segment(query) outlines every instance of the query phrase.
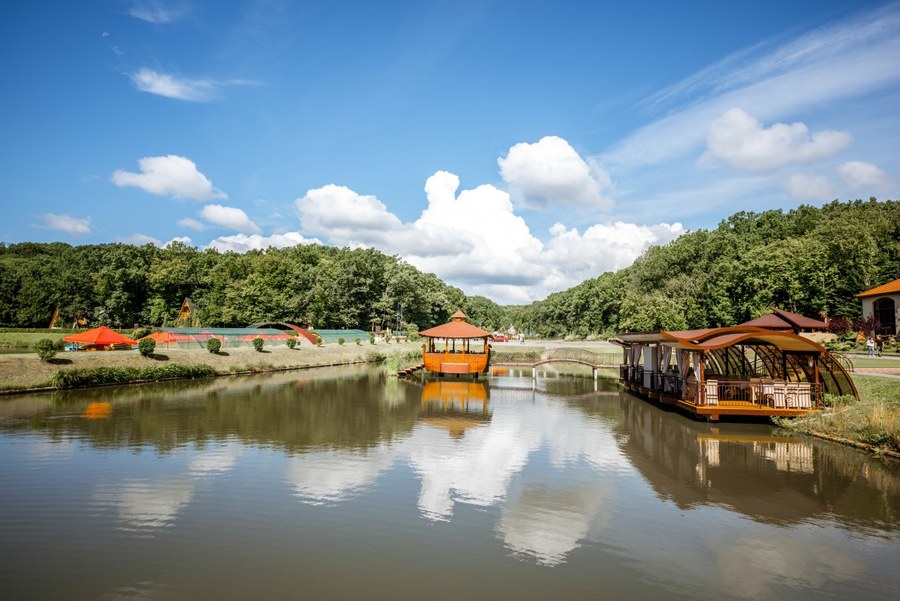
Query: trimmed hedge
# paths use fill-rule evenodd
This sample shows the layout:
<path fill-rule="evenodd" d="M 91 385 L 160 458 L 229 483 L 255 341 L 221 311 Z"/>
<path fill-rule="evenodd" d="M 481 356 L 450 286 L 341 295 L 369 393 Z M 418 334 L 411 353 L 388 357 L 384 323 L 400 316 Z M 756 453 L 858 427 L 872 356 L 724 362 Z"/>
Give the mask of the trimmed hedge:
<path fill-rule="evenodd" d="M 108 367 L 62 370 L 57 372 L 50 380 L 50 386 L 57 388 L 72 388 L 107 385 L 112 384 L 125 384 L 137 381 L 155 381 L 182 378 L 203 378 L 217 375 L 216 370 L 210 366 L 206 365 L 189 366 L 173 364 L 162 366 L 130 367 Z"/>

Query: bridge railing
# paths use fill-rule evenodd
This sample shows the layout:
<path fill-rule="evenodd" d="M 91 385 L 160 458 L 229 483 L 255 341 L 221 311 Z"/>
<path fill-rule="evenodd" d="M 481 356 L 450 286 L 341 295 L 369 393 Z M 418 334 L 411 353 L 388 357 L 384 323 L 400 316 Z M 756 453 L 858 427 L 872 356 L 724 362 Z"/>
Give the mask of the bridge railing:
<path fill-rule="evenodd" d="M 621 361 L 621 353 L 617 351 L 603 352 L 595 352 L 580 348 L 564 347 L 558 348 L 546 348 L 542 351 L 510 352 L 493 350 L 492 363 L 508 365 L 535 365 L 540 363 L 557 362 L 573 362 L 597 366 L 617 367 Z"/>

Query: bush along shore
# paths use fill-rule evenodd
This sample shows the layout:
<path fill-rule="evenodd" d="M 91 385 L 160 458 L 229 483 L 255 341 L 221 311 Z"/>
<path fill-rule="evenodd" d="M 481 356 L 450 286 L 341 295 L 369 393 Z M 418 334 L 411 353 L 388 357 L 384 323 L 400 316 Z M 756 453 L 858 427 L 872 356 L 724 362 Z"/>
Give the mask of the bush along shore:
<path fill-rule="evenodd" d="M 215 369 L 207 365 L 186 365 L 174 365 L 135 367 L 102 367 L 75 369 L 57 372 L 51 379 L 49 383 L 50 387 L 60 389 L 109 385 L 177 379 L 190 379 L 210 377 L 219 375 Z"/>

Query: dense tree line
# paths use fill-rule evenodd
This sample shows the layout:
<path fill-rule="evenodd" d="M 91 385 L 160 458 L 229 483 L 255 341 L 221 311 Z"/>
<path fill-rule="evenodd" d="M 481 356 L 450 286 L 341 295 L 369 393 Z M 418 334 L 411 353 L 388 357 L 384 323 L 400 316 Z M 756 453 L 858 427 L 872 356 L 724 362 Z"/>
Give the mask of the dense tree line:
<path fill-rule="evenodd" d="M 25 243 L 0 246 L 0 326 L 47 327 L 55 307 L 60 309 L 60 323 L 69 327 L 76 316 L 85 316 L 91 323 L 131 328 L 135 323 L 154 325 L 173 324 L 184 298 L 191 297 L 198 323 L 204 326 L 241 326 L 260 321 L 286 321 L 322 328 L 357 328 L 369 331 L 373 324 L 396 327 L 402 309 L 402 322 L 423 328 L 446 322 L 456 309 L 470 310 L 473 321 L 491 329 L 501 324 L 489 321 L 497 312 L 497 305 L 478 296 L 468 300 L 461 290 L 447 285 L 432 274 L 423 273 L 403 261 L 371 249 L 344 249 L 315 245 L 239 253 L 197 249 L 175 242 L 163 248 L 122 244 L 82 245 Z"/>
<path fill-rule="evenodd" d="M 790 211 L 738 212 L 720 223 L 716 229 L 691 232 L 665 246 L 651 248 L 629 268 L 605 274 L 531 305 L 507 308 L 509 319 L 539 336 L 608 336 L 617 331 L 650 331 L 658 329 L 688 329 L 734 325 L 765 314 L 775 307 L 810 316 L 842 316 L 851 320 L 860 317 L 861 303 L 855 294 L 900 277 L 900 201 L 835 201 L 818 208 L 804 205 Z"/>
<path fill-rule="evenodd" d="M 371 328 L 372 324 L 395 327 L 402 307 L 402 323 L 427 328 L 444 322 L 460 307 L 473 323 L 491 331 L 513 324 L 533 336 L 552 337 L 609 336 L 616 332 L 696 328 L 733 325 L 762 315 L 777 307 L 810 316 L 823 315 L 858 318 L 862 307 L 855 294 L 900 277 L 900 201 L 832 202 L 819 208 L 804 205 L 789 211 L 739 212 L 721 222 L 716 229 L 692 231 L 666 246 L 652 247 L 629 268 L 604 274 L 530 305 L 502 307 L 486 297 L 471 297 L 398 259 L 372 249 L 344 249 L 315 245 L 239 253 L 196 249 L 176 242 L 164 248 L 118 244 L 72 246 L 65 243 L 0 245 L 0 326 L 46 327 L 56 306 L 65 325 L 81 314 L 94 323 L 123 327 L 171 324 L 185 297 L 190 297 L 203 326 L 241 326 L 260 321 L 286 321 L 323 328 Z"/>

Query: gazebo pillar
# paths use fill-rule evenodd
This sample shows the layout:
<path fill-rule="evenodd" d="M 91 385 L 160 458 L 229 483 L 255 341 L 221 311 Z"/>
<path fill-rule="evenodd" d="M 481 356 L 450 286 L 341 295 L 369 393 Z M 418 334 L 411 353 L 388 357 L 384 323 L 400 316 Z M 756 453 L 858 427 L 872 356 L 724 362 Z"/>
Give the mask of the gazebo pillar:
<path fill-rule="evenodd" d="M 643 378 L 643 388 L 652 389 L 653 374 L 658 367 L 659 361 L 659 344 L 650 344 L 647 348 L 648 352 L 644 352 L 643 363 L 644 367 Z"/>

